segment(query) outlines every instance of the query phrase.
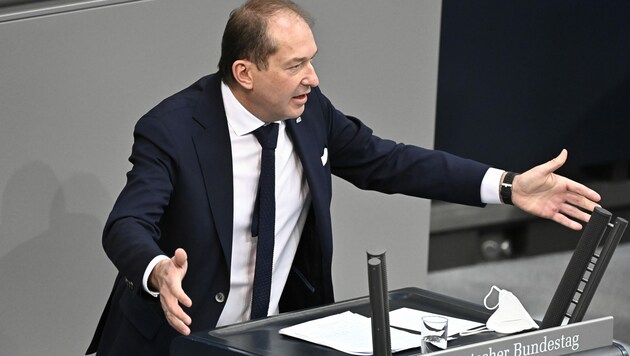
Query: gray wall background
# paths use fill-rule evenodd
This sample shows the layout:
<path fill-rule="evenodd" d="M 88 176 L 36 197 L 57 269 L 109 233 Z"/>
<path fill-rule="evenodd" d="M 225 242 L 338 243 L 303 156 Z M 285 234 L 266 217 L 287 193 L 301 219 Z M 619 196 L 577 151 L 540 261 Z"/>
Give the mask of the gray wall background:
<path fill-rule="evenodd" d="M 215 71 L 223 28 L 230 10 L 239 4 L 234 1 L 187 0 L 183 1 L 154 0 L 4 23 L 0 27 L 0 355 L 83 355 L 110 290 L 116 270 L 102 251 L 100 239 L 103 224 L 128 172 L 132 128 L 138 118 L 160 100 L 206 74 Z M 440 0 L 399 0 L 392 2 L 373 0 L 299 0 L 316 18 L 315 33 L 320 51 L 315 62 L 324 92 L 347 114 L 359 116 L 381 136 L 430 147 L 433 141 L 440 13 Z M 388 250 L 389 288 L 426 284 L 429 201 L 360 191 L 337 179 L 333 204 L 335 239 L 334 281 L 338 300 L 367 295 L 365 249 L 380 247 Z"/>

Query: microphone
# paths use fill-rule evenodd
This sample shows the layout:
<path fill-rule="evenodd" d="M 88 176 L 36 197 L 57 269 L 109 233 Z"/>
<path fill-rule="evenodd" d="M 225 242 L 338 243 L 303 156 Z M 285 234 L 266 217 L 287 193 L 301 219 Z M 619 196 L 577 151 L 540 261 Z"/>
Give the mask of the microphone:
<path fill-rule="evenodd" d="M 389 302 L 386 267 L 385 250 L 374 250 L 367 252 L 368 277 L 370 306 L 372 314 L 371 322 L 372 328 L 372 333 L 373 355 L 378 356 L 391 356 L 391 342 L 389 312 Z"/>

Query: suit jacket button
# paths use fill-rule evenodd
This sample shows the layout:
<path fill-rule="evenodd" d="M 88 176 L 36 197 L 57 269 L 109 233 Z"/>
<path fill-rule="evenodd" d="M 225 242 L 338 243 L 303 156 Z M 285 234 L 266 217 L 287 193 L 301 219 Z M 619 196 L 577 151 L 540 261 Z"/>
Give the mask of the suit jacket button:
<path fill-rule="evenodd" d="M 216 302 L 221 303 L 223 303 L 225 300 L 225 295 L 222 293 L 220 292 L 216 294 L 215 297 Z"/>

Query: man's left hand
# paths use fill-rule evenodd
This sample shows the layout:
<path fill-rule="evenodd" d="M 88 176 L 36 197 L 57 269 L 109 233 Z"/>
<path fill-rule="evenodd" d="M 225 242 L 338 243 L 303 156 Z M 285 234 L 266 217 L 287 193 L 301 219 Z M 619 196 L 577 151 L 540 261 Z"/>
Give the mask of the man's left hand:
<path fill-rule="evenodd" d="M 552 220 L 574 230 L 582 230 L 582 225 L 573 219 L 589 222 L 590 214 L 598 204 L 601 198 L 599 194 L 584 185 L 554 173 L 558 169 L 565 163 L 568 155 L 567 150 L 563 149 L 557 157 L 545 163 L 535 167 L 515 177 L 512 186 L 512 201 L 514 205 L 531 214 Z"/>

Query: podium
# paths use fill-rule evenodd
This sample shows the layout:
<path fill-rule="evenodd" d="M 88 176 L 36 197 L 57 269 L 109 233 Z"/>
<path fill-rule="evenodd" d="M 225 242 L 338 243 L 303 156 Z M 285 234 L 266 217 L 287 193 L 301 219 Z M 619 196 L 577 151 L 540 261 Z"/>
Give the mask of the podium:
<path fill-rule="evenodd" d="M 263 319 L 236 324 L 175 338 L 171 345 L 171 356 L 229 355 L 348 355 L 334 349 L 279 334 L 280 329 L 311 320 L 348 311 L 370 316 L 369 297 L 363 297 L 316 308 L 282 314 Z M 447 350 L 434 353 L 440 355 L 493 356 L 558 355 L 569 354 L 592 355 L 629 355 L 623 346 L 612 341 L 613 317 L 608 317 L 557 327 L 509 335 L 487 332 L 457 338 L 449 341 Z M 484 323 L 492 313 L 480 305 L 421 289 L 410 287 L 389 292 L 390 311 L 405 307 Z M 397 352 L 395 355 L 420 355 L 420 348 Z"/>

